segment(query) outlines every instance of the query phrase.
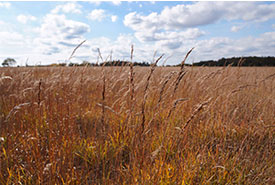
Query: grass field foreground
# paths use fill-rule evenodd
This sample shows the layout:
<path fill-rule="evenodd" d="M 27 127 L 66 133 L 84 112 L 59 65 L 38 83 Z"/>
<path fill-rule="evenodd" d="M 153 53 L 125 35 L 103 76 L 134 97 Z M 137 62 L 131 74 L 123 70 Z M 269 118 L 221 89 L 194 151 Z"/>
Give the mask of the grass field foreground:
<path fill-rule="evenodd" d="M 274 171 L 275 157 L 275 68 L 255 67 L 185 67 L 125 67 L 58 67 L 0 68 L 0 184 L 7 184 L 275 184 Z"/>

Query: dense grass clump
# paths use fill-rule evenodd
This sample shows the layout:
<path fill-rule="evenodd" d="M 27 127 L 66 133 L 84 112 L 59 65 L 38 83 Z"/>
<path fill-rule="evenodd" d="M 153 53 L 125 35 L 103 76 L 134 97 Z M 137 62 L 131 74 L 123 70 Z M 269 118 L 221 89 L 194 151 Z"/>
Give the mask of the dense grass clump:
<path fill-rule="evenodd" d="M 158 67 L 153 64 L 151 68 L 131 66 L 111 67 L 90 67 L 0 68 L 0 184 L 7 184 L 275 184 L 274 171 L 275 157 L 275 77 L 274 68 L 235 68 L 231 67 L 211 68 L 204 67 L 172 68 Z"/>

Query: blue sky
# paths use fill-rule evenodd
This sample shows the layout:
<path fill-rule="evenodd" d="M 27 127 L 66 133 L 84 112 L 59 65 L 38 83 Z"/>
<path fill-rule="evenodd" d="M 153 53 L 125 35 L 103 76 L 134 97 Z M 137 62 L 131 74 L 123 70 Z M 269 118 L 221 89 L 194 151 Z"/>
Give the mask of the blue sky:
<path fill-rule="evenodd" d="M 14 2 L 0 1 L 0 62 L 9 57 L 15 58 L 18 65 L 33 64 L 46 64 L 62 62 L 66 61 L 75 47 L 83 40 L 87 40 L 77 51 L 71 61 L 80 63 L 83 59 L 95 63 L 98 57 L 97 48 L 101 50 L 103 58 L 107 58 L 112 51 L 112 59 L 129 60 L 131 44 L 134 44 L 134 60 L 152 62 L 155 51 L 157 56 L 163 53 L 168 57 L 167 64 L 179 64 L 189 49 L 195 48 L 187 63 L 197 62 L 204 60 L 218 59 L 223 57 L 246 56 L 275 56 L 275 2 L 201 2 L 163 1 L 159 2 L 141 1 L 122 2 L 118 1 L 99 2 L 65 1 L 56 2 L 50 1 Z"/>

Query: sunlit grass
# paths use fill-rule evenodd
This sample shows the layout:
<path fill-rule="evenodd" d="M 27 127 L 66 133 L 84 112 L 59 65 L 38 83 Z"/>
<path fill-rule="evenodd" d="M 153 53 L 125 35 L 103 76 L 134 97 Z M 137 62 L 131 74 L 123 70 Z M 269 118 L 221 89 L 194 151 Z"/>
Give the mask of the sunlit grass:
<path fill-rule="evenodd" d="M 195 184 L 274 184 L 275 144 L 274 120 L 275 114 L 275 79 L 274 68 L 240 68 L 226 67 L 222 68 L 192 67 L 182 69 L 161 67 L 149 68 L 123 66 L 125 67 L 89 67 L 1 68 L 0 85 L 0 184 L 7 184 Z"/>

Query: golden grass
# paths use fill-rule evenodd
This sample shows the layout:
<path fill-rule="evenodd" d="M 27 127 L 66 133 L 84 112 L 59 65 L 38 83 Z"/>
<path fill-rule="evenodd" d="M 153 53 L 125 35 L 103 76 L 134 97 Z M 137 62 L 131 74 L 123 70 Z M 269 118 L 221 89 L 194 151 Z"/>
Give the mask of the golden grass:
<path fill-rule="evenodd" d="M 202 67 L 172 68 L 158 67 L 150 68 L 126 66 L 122 67 L 100 67 L 4 68 L 0 70 L 0 184 L 7 184 L 275 184 L 274 171 L 275 157 L 275 81 L 274 68 L 243 68 L 239 67 L 212 68 Z"/>

